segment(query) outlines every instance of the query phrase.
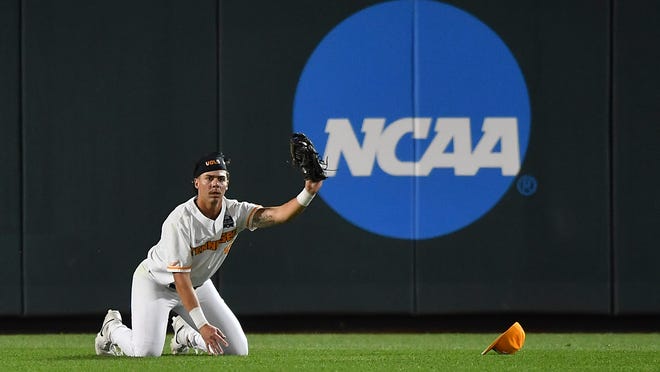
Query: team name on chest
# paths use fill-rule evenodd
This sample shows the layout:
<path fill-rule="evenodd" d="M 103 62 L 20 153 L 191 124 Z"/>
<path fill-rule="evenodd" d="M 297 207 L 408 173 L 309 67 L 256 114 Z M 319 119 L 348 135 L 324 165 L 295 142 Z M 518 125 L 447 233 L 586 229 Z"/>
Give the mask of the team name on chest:
<path fill-rule="evenodd" d="M 223 245 L 223 244 L 228 243 L 224 248 L 224 254 L 228 254 L 231 246 L 231 242 L 237 234 L 237 230 L 224 231 L 221 235 L 220 239 L 216 240 L 209 241 L 197 247 L 191 247 L 191 253 L 193 257 L 204 252 L 208 250 L 215 251 Z"/>

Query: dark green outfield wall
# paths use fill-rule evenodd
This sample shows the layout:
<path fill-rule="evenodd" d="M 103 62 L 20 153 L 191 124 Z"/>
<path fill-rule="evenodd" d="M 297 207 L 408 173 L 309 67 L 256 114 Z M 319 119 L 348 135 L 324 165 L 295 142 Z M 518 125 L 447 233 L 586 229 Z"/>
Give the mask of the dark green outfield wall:
<path fill-rule="evenodd" d="M 159 237 L 161 223 L 174 206 L 191 196 L 190 176 L 192 164 L 200 154 L 219 148 L 232 157 L 230 197 L 274 206 L 296 195 L 303 182 L 287 164 L 295 89 L 306 62 L 324 36 L 343 20 L 378 1 L 157 1 L 13 1 L 0 2 L 0 170 L 0 244 L 5 268 L 0 272 L 0 315 L 100 314 L 110 307 L 129 310 L 132 271 Z M 658 173 L 660 78 L 658 41 L 660 4 L 650 1 L 483 1 L 446 1 L 476 17 L 500 36 L 516 59 L 525 78 L 531 105 L 531 133 L 527 153 L 518 176 L 532 176 L 539 182 L 537 192 L 526 197 L 513 185 L 492 210 L 474 223 L 449 235 L 418 241 L 382 237 L 350 224 L 319 196 L 301 218 L 286 226 L 242 233 L 215 280 L 228 304 L 239 314 L 440 314 L 503 313 L 660 314 L 660 253 L 653 229 L 659 222 Z"/>

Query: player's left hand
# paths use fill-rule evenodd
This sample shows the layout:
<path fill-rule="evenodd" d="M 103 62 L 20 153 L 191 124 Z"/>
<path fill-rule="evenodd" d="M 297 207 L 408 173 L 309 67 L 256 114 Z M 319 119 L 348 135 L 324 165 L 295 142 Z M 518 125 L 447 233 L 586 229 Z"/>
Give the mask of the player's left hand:
<path fill-rule="evenodd" d="M 289 143 L 291 159 L 291 164 L 295 167 L 299 168 L 302 172 L 305 180 L 321 181 L 327 178 L 325 171 L 327 167 L 327 163 L 321 159 L 312 142 L 304 133 L 293 133 L 290 139 Z"/>
<path fill-rule="evenodd" d="M 318 193 L 323 183 L 323 180 L 318 181 L 306 180 L 305 183 L 305 188 L 309 193 L 314 194 Z"/>
<path fill-rule="evenodd" d="M 214 355 L 224 354 L 223 347 L 228 347 L 229 345 L 226 339 L 226 337 L 221 330 L 209 324 L 206 324 L 200 328 L 199 331 L 206 344 L 208 352 Z"/>

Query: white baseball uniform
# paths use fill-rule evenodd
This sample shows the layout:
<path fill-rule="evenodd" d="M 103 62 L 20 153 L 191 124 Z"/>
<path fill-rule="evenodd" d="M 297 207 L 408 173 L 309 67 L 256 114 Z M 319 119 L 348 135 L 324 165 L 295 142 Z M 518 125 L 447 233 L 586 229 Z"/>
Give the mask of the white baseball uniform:
<path fill-rule="evenodd" d="M 248 351 L 247 339 L 236 317 L 220 296 L 210 279 L 222 264 L 238 234 L 245 229 L 256 230 L 251 224 L 253 215 L 261 206 L 256 204 L 223 198 L 222 210 L 216 220 L 212 220 L 203 215 L 198 208 L 193 197 L 173 210 L 163 223 L 160 241 L 150 249 L 145 260 L 140 263 L 133 276 L 131 305 L 132 329 L 122 326 L 111 333 L 112 341 L 120 347 L 126 356 L 161 356 L 166 336 L 170 310 L 179 313 L 189 325 L 194 325 L 182 303 L 174 286 L 173 272 L 190 272 L 192 283 L 202 309 L 210 324 L 219 328 L 225 335 L 229 344 L 224 350 L 225 354 L 247 355 Z M 195 332 L 200 348 L 205 349 L 204 342 L 199 333 Z"/>

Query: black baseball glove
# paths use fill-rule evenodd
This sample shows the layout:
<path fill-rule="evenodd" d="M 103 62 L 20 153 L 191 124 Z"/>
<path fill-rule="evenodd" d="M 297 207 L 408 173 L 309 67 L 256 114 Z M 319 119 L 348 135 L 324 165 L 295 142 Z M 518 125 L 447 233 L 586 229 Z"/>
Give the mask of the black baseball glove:
<path fill-rule="evenodd" d="M 301 169 L 305 180 L 310 180 L 316 182 L 328 178 L 325 174 L 326 163 L 321 159 L 310 139 L 304 133 L 295 133 L 291 136 L 290 143 L 290 152 L 293 166 Z"/>

